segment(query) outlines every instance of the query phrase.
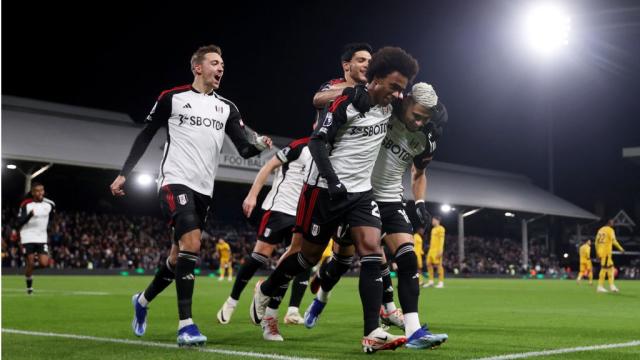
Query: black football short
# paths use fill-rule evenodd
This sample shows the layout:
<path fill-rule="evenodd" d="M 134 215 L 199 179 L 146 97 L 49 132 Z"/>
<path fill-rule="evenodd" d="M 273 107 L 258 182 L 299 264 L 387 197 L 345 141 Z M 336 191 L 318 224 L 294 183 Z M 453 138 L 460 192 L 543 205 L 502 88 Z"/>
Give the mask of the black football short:
<path fill-rule="evenodd" d="M 377 204 L 374 200 L 372 191 L 353 193 L 347 193 L 343 199 L 337 201 L 331 200 L 327 189 L 305 184 L 302 190 L 299 200 L 296 219 L 296 232 L 302 233 L 306 240 L 322 245 L 327 243 L 331 237 L 336 235 L 338 228 L 366 226 L 381 228 L 380 212 Z"/>
<path fill-rule="evenodd" d="M 177 244 L 182 235 L 190 231 L 198 229 L 203 229 L 211 199 L 211 197 L 197 192 L 184 185 L 178 184 L 169 184 L 161 187 L 159 194 L 160 205 L 163 215 L 168 223 L 174 230 L 174 242 Z"/>
<path fill-rule="evenodd" d="M 382 223 L 382 235 L 398 233 L 405 233 L 413 235 L 413 228 L 409 218 L 406 212 L 404 204 L 401 202 L 378 202 Z"/>
<path fill-rule="evenodd" d="M 268 210 L 264 212 L 258 231 L 257 238 L 272 245 L 283 244 L 289 244 L 291 240 L 292 235 L 295 224 L 295 216 L 289 215 L 281 212 Z"/>
<path fill-rule="evenodd" d="M 23 245 L 24 251 L 26 255 L 35 254 L 44 255 L 48 255 L 49 253 L 48 243 L 27 243 Z"/>

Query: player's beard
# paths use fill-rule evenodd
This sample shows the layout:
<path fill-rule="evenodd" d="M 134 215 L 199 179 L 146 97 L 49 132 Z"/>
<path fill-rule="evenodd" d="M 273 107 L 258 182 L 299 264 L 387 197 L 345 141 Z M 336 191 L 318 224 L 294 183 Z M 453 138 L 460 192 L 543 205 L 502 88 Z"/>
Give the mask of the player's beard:
<path fill-rule="evenodd" d="M 349 72 L 351 79 L 357 84 L 365 84 L 366 82 L 366 77 L 362 78 L 361 77 L 361 73 L 359 69 L 354 65 L 350 65 Z"/>

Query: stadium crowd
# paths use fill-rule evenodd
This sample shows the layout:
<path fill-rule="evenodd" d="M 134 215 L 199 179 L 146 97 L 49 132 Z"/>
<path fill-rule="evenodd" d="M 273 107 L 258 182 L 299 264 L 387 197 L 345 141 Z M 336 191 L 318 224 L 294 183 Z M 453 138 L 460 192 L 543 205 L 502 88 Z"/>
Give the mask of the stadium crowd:
<path fill-rule="evenodd" d="M 95 214 L 84 212 L 57 212 L 50 227 L 49 243 L 50 247 L 50 268 L 121 269 L 154 269 L 161 257 L 171 245 L 167 223 L 158 218 L 147 216 L 132 216 L 108 214 Z M 225 238 L 231 245 L 235 261 L 239 261 L 251 252 L 255 231 L 245 224 L 207 223 L 208 229 L 204 236 L 201 268 L 217 269 L 217 262 L 215 258 L 215 242 L 211 234 Z M 2 212 L 2 267 L 21 267 L 23 259 L 20 255 L 19 232 L 16 226 L 16 212 L 5 208 Z"/>
<path fill-rule="evenodd" d="M 60 269 L 72 268 L 95 269 L 154 269 L 171 244 L 167 223 L 158 218 L 147 216 L 136 216 L 58 211 L 50 227 L 50 267 Z M 533 241 L 529 249 L 529 270 L 522 269 L 520 264 L 522 255 L 519 241 L 506 238 L 487 238 L 468 236 L 465 240 L 465 261 L 459 262 L 456 236 L 447 236 L 444 259 L 444 266 L 447 273 L 464 275 L 481 274 L 516 276 L 534 269 L 537 274 L 553 277 L 571 276 L 571 270 L 561 266 L 559 260 L 549 257 L 544 246 Z M 255 229 L 246 222 L 231 223 L 209 221 L 204 236 L 200 268 L 214 271 L 219 267 L 215 254 L 215 240 L 220 236 L 231 245 L 234 265 L 239 266 L 247 255 L 251 253 L 256 235 Z M 16 210 L 2 209 L 2 267 L 24 267 L 16 220 Z M 619 269 L 621 277 L 635 279 L 640 278 L 640 259 Z M 270 259 L 269 267 L 274 268 L 276 259 L 285 250 L 281 248 L 274 258 Z M 350 272 L 358 272 L 359 264 L 356 260 Z M 428 239 L 424 245 L 428 250 Z"/>

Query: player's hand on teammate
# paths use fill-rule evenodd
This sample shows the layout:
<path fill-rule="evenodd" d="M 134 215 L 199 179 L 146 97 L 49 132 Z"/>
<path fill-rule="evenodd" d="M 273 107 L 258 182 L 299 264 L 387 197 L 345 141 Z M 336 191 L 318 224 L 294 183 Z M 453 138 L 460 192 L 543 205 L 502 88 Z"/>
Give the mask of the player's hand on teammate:
<path fill-rule="evenodd" d="M 369 111 L 371 107 L 371 103 L 369 94 L 366 85 L 360 84 L 354 87 L 352 91 L 353 91 L 352 105 L 361 113 L 365 113 Z"/>
<path fill-rule="evenodd" d="M 431 215 L 426 208 L 425 202 L 419 200 L 415 202 L 415 209 L 418 219 L 423 226 L 429 224 L 431 220 Z"/>
<path fill-rule="evenodd" d="M 249 218 L 252 212 L 256 206 L 257 200 L 256 198 L 251 196 L 247 196 L 244 200 L 242 206 L 243 212 L 246 217 Z"/>
<path fill-rule="evenodd" d="M 345 186 L 338 179 L 337 181 L 331 182 L 328 183 L 328 190 L 330 199 L 336 201 L 334 200 L 339 200 L 345 198 L 347 194 L 347 190 Z"/>
<path fill-rule="evenodd" d="M 125 194 L 124 190 L 123 189 L 124 183 L 126 182 L 126 178 L 122 175 L 120 175 L 116 177 L 116 178 L 110 186 L 110 189 L 113 196 L 124 196 Z"/>

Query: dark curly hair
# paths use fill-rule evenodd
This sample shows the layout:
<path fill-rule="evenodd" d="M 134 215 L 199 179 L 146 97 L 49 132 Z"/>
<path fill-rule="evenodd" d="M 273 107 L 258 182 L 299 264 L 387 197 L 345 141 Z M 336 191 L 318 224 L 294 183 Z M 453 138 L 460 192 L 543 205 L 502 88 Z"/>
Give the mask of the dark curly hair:
<path fill-rule="evenodd" d="M 418 61 L 400 47 L 383 47 L 374 54 L 373 55 L 366 74 L 368 82 L 371 82 L 375 77 L 383 78 L 395 71 L 397 71 L 409 79 L 409 82 L 412 82 L 416 75 L 419 69 Z"/>

